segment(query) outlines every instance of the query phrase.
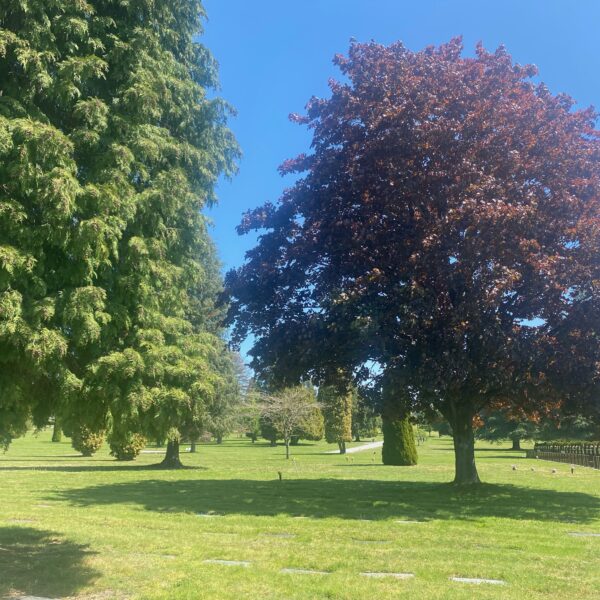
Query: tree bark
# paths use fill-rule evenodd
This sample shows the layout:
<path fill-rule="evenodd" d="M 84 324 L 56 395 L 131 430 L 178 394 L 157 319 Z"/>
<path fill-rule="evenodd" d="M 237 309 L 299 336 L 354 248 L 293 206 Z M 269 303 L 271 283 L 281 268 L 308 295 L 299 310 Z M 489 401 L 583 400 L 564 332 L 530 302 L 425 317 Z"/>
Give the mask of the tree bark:
<path fill-rule="evenodd" d="M 62 438 L 62 432 L 59 420 L 55 417 L 54 425 L 53 427 L 52 442 L 61 442 Z"/>
<path fill-rule="evenodd" d="M 520 438 L 513 438 L 512 441 L 512 450 L 520 450 L 522 449 L 520 443 Z"/>
<path fill-rule="evenodd" d="M 458 405 L 454 404 L 451 417 L 455 456 L 455 478 L 453 483 L 457 485 L 472 485 L 481 483 L 477 470 L 475 462 L 474 446 L 475 444 L 472 421 L 474 415 L 472 410 L 468 407 Z"/>
<path fill-rule="evenodd" d="M 197 448 L 196 447 L 196 440 L 194 437 L 190 442 L 190 453 L 196 453 Z"/>
<path fill-rule="evenodd" d="M 165 458 L 159 465 L 165 468 L 172 469 L 182 468 L 183 466 L 180 460 L 179 453 L 179 440 L 169 440 L 167 444 L 167 448 Z"/>
<path fill-rule="evenodd" d="M 290 453 L 290 440 L 288 439 L 285 440 L 286 455 L 286 459 L 289 459 Z"/>
<path fill-rule="evenodd" d="M 338 443 L 340 454 L 346 454 L 346 443 L 347 442 L 343 441 L 338 442 Z"/>

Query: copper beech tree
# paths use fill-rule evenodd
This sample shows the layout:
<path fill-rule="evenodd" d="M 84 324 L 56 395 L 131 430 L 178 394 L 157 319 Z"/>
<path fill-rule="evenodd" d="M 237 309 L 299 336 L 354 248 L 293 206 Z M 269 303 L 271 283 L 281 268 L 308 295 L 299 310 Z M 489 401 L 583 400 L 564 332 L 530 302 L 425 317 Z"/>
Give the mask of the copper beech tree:
<path fill-rule="evenodd" d="M 331 98 L 309 100 L 306 115 L 291 118 L 313 130 L 312 151 L 284 163 L 280 172 L 299 176 L 275 205 L 269 203 L 245 215 L 240 231 L 263 230 L 257 246 L 248 252 L 244 266 L 228 274 L 227 281 L 238 339 L 254 334 L 254 368 L 282 382 L 308 376 L 323 382 L 339 368 L 353 373 L 359 385 L 367 365 L 396 386 L 398 411 L 438 409 L 453 427 L 457 484 L 479 483 L 474 457 L 473 419 L 485 406 L 514 405 L 525 411 L 543 411 L 545 404 L 590 405 L 598 396 L 598 351 L 600 142 L 594 109 L 574 110 L 574 100 L 532 82 L 536 67 L 515 65 L 503 47 L 491 54 L 478 45 L 474 57 L 464 57 L 460 38 L 443 45 L 412 53 L 399 42 L 389 46 L 353 43 L 348 55 L 334 58 L 344 76 L 344 82 L 331 81 Z"/>

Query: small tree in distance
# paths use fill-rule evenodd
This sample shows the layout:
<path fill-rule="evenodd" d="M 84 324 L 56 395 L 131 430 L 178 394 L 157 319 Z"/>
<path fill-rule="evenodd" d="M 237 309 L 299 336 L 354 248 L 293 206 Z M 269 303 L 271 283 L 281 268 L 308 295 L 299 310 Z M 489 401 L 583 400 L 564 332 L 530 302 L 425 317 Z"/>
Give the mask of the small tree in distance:
<path fill-rule="evenodd" d="M 283 440 L 286 451 L 286 459 L 289 459 L 292 439 L 302 428 L 306 422 L 312 415 L 316 406 L 314 402 L 314 394 L 312 390 L 304 386 L 289 387 L 276 394 L 265 396 L 262 407 L 261 416 L 278 434 Z"/>
<path fill-rule="evenodd" d="M 352 390 L 340 390 L 335 386 L 323 386 L 319 389 L 318 398 L 323 410 L 325 429 L 325 438 L 328 443 L 337 443 L 341 454 L 346 454 L 346 442 L 352 441 L 352 414 L 355 392 Z"/>
<path fill-rule="evenodd" d="M 475 429 L 475 437 L 479 439 L 495 442 L 508 439 L 512 442 L 512 450 L 521 450 L 521 441 L 527 439 L 532 439 L 536 436 L 539 424 L 523 415 L 513 415 L 501 410 L 494 411 L 486 411 L 479 415 L 482 421 L 482 425 Z"/>
<path fill-rule="evenodd" d="M 354 398 L 352 417 L 352 435 L 355 442 L 360 442 L 362 437 L 372 437 L 377 435 L 379 423 L 377 415 L 373 408 L 361 394 L 356 394 Z"/>

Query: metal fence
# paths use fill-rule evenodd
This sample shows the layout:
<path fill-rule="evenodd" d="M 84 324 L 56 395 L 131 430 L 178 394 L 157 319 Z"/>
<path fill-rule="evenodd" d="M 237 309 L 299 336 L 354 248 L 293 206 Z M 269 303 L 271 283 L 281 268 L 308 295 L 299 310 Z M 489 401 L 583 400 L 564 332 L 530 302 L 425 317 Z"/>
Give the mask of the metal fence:
<path fill-rule="evenodd" d="M 563 443 L 537 443 L 532 453 L 533 457 L 540 459 L 565 463 L 592 468 L 600 470 L 600 443 L 592 443 L 567 444 Z"/>

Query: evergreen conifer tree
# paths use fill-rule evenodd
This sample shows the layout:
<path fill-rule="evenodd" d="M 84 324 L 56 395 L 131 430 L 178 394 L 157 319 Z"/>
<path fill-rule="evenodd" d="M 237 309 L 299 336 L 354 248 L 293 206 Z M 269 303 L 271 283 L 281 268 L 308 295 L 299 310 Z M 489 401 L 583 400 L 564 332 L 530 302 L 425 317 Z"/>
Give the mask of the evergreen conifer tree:
<path fill-rule="evenodd" d="M 346 454 L 346 442 L 352 441 L 352 415 L 355 393 L 352 389 L 343 391 L 336 386 L 323 386 L 319 389 L 318 400 L 321 405 L 324 418 L 325 438 L 328 443 L 337 443 L 341 454 Z"/>
<path fill-rule="evenodd" d="M 42 425 L 52 413 L 62 416 L 69 429 L 82 425 L 96 431 L 104 429 L 110 417 L 120 430 L 141 429 L 152 437 L 169 436 L 169 464 L 178 464 L 176 449 L 181 426 L 203 408 L 221 379 L 214 367 L 222 350 L 210 299 L 215 290 L 214 253 L 201 209 L 214 201 L 214 185 L 219 174 L 233 172 L 237 148 L 225 124 L 228 108 L 220 99 L 208 99 L 205 89 L 216 86 L 216 65 L 207 50 L 192 37 L 200 31 L 203 9 L 199 0 L 140 0 L 117 3 L 107 0 L 5 1 L 0 7 L 0 324 L 0 436 L 5 443 L 25 429 L 29 418 Z"/>

